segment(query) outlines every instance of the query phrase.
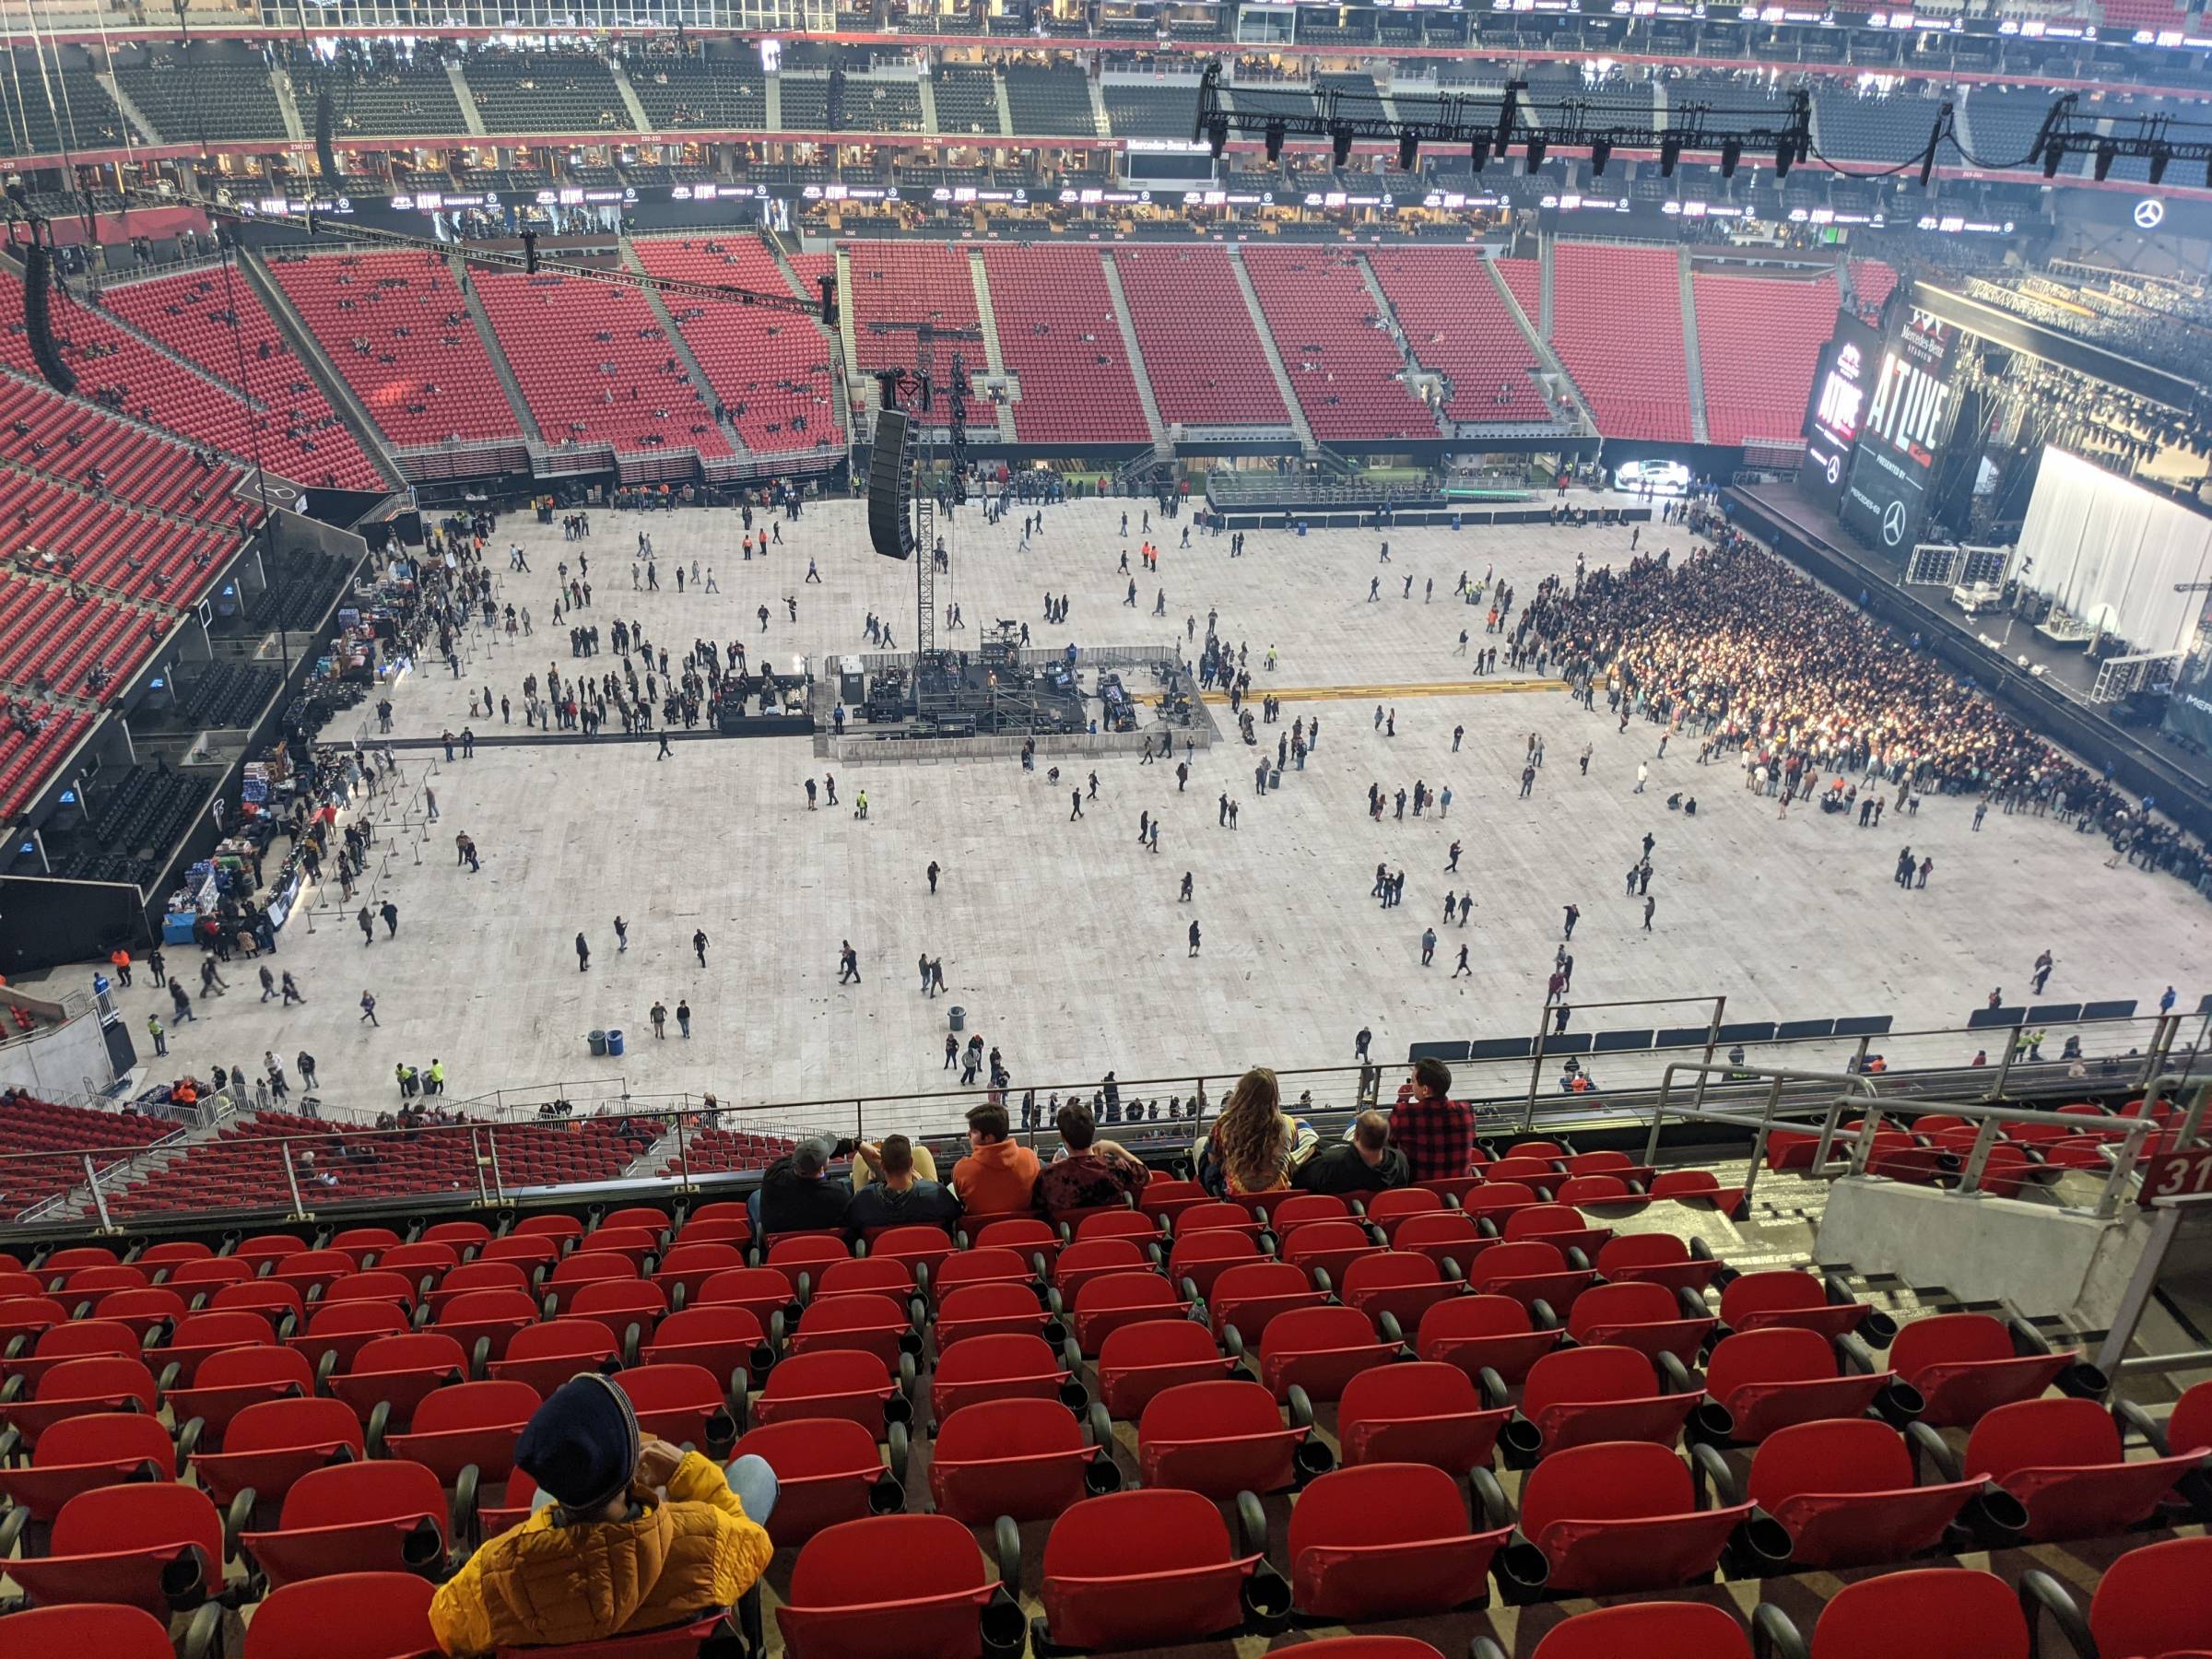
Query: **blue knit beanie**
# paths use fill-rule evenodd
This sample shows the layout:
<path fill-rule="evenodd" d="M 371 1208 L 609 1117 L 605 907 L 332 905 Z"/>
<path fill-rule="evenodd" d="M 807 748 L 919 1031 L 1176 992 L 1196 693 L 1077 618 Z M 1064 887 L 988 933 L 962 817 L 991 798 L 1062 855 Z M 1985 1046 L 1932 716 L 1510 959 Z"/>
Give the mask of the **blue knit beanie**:
<path fill-rule="evenodd" d="M 514 1462 L 566 1511 L 588 1512 L 601 1507 L 629 1488 L 640 1457 L 641 1433 L 627 1394 L 607 1376 L 589 1372 L 577 1375 L 551 1394 L 532 1416 L 515 1448 Z"/>

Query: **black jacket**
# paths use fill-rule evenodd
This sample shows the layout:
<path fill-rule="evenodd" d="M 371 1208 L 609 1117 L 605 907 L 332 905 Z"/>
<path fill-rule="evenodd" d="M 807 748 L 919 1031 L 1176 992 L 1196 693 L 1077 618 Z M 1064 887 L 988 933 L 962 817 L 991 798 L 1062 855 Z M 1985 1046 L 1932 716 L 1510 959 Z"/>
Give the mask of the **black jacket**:
<path fill-rule="evenodd" d="M 852 1194 L 844 1178 L 826 1174 L 818 1178 L 802 1177 L 796 1171 L 794 1159 L 787 1154 L 771 1164 L 763 1174 L 761 1184 L 762 1233 L 839 1229 L 844 1225 L 844 1212 Z"/>
<path fill-rule="evenodd" d="M 1314 1193 L 1346 1194 L 1400 1187 L 1410 1183 L 1410 1167 L 1404 1151 L 1394 1146 L 1387 1147 L 1380 1163 L 1371 1168 L 1360 1155 L 1359 1148 L 1351 1142 L 1337 1142 L 1318 1152 L 1297 1171 L 1292 1183 L 1298 1190 Z"/>
<path fill-rule="evenodd" d="M 853 1194 L 843 1213 L 843 1225 L 855 1233 L 870 1229 L 904 1225 L 949 1226 L 961 1213 L 960 1202 L 951 1190 L 934 1181 L 916 1180 L 903 1191 L 895 1191 L 880 1182 L 865 1184 Z"/>

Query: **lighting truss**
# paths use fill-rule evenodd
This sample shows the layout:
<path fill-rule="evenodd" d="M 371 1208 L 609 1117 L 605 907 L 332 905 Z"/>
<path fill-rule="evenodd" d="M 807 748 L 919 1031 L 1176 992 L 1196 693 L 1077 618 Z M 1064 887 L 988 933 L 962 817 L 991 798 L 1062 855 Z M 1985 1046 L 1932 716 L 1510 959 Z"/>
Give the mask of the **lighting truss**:
<path fill-rule="evenodd" d="M 2086 154 L 2096 157 L 2097 177 L 2103 180 L 2117 158 L 2147 159 L 2152 184 L 2162 184 L 2168 166 L 2177 160 L 2203 168 L 2207 188 L 2212 188 L 2212 124 L 2180 121 L 2167 114 L 2128 116 L 2082 115 L 2078 110 L 2078 94 L 2066 92 L 2049 108 L 2025 161 L 2029 165 L 2041 164 L 2046 178 L 2054 177 L 2067 156 Z"/>
<path fill-rule="evenodd" d="M 1537 156 L 1568 151 L 1653 151 L 1670 156 L 1720 150 L 1724 142 L 1773 163 L 1781 174 L 1811 154 L 1811 96 L 1805 88 L 1790 91 L 1786 116 L 1778 121 L 1771 105 L 1734 112 L 1701 102 L 1670 100 L 1665 122 L 1629 119 L 1589 100 L 1574 99 L 1538 111 L 1530 104 L 1526 82 L 1512 80 L 1500 97 L 1450 93 L 1436 100 L 1436 114 L 1418 120 L 1389 120 L 1377 100 L 1324 87 L 1312 92 L 1312 112 L 1273 106 L 1251 111 L 1232 110 L 1222 98 L 1218 61 L 1203 72 L 1193 137 L 1220 154 L 1231 135 L 1260 139 L 1277 154 L 1286 136 L 1328 141 L 1341 156 L 1356 142 L 1459 147 L 1502 159 L 1512 147 L 1535 147 Z"/>

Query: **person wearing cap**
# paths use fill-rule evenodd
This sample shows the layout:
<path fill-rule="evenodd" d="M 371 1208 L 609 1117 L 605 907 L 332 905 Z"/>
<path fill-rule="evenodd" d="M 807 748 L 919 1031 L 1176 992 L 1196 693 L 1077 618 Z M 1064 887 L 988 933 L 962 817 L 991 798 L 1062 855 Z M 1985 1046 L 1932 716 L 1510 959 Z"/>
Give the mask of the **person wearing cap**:
<path fill-rule="evenodd" d="M 642 1436 L 628 1398 L 612 1379 L 587 1371 L 564 1383 L 537 1408 L 515 1446 L 514 1463 L 539 1485 L 532 1516 L 523 1524 L 488 1541 L 434 1596 L 429 1618 L 442 1653 L 473 1656 L 508 1646 L 566 1645 L 667 1627 L 737 1603 L 765 1571 L 773 1550 L 764 1524 L 773 1508 L 779 1488 L 772 1468 L 757 1455 L 739 1458 L 725 1470 L 702 1454 Z"/>
<path fill-rule="evenodd" d="M 836 1154 L 836 1147 L 828 1137 L 817 1135 L 801 1140 L 792 1152 L 773 1161 L 763 1173 L 760 1185 L 747 1200 L 748 1215 L 757 1238 L 785 1232 L 841 1229 L 851 1194 L 847 1181 L 830 1176 L 829 1167 Z"/>

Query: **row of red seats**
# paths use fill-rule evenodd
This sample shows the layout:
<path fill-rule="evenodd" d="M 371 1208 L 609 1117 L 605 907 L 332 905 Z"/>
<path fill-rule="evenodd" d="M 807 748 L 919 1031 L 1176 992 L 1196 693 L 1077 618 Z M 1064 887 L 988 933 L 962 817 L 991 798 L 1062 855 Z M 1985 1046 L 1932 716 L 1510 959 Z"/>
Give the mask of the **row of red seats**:
<path fill-rule="evenodd" d="M 11 816 L 26 806 L 38 790 L 43 788 L 92 724 L 90 715 L 49 703 L 28 709 L 29 732 L 17 721 L 12 711 L 0 723 L 0 817 Z M 24 1171 L 18 1171 L 7 1180 L 7 1190 L 0 1193 L 0 1206 L 28 1193 Z M 46 1187 L 39 1195 L 49 1195 L 55 1188 Z"/>
<path fill-rule="evenodd" d="M 865 374 L 888 367 L 913 368 L 916 341 L 911 325 L 924 321 L 947 329 L 974 330 L 980 326 L 971 263 L 964 249 L 942 243 L 863 241 L 843 244 L 849 269 L 849 291 L 843 299 L 850 311 L 858 370 Z M 878 333 L 876 324 L 905 324 L 902 328 Z"/>
<path fill-rule="evenodd" d="M 1982 1188 L 2000 1196 L 2016 1196 L 2030 1183 L 2049 1184 L 2073 1170 L 2102 1171 L 2109 1168 L 2111 1148 L 2125 1137 L 2124 1121 L 2142 1115 L 2145 1100 L 2136 1098 L 2116 1113 L 2090 1101 L 2055 1107 L 2056 1114 L 2081 1119 L 2077 1131 L 2041 1123 L 2002 1125 L 1984 1160 Z M 1923 1113 L 1914 1118 L 1892 1118 L 1870 1138 L 1866 1168 L 1869 1173 L 1924 1184 L 1955 1182 L 1966 1169 L 1982 1131 L 1981 1124 L 1950 1114 Z M 1769 1168 L 1778 1171 L 1811 1170 L 1820 1152 L 1818 1134 L 1780 1129 L 1770 1134 L 1764 1158 Z M 1843 1121 L 1829 1149 L 1831 1165 L 1851 1157 L 1865 1124 L 1863 1118 Z M 2173 1149 L 2176 1131 L 2169 1128 L 2147 1137 L 2145 1154 Z M 2154 1121 L 2164 1125 L 2177 1115 L 2172 1105 L 2161 1101 L 2153 1110 Z"/>
<path fill-rule="evenodd" d="M 188 272 L 145 281 L 110 286 L 100 291 L 100 305 L 221 381 L 235 384 L 242 371 L 246 391 L 265 410 L 259 422 L 272 468 L 285 475 L 356 489 L 373 489 L 384 481 L 328 402 L 243 276 Z"/>
<path fill-rule="evenodd" d="M 666 292 L 663 300 L 747 449 L 761 453 L 805 451 L 844 441 L 833 410 L 832 356 L 828 338 L 817 324 L 797 314 Z M 632 245 L 643 268 L 653 276 L 767 293 L 789 291 L 776 259 L 757 236 L 735 234 L 715 241 L 667 238 L 638 240 Z"/>
<path fill-rule="evenodd" d="M 1698 324 L 1701 373 L 1710 441 L 1731 445 L 1761 439 L 1794 443 L 1802 427 L 1819 353 L 1834 331 L 1840 294 L 1831 276 L 1810 281 L 1692 272 L 1692 292 Z"/>
<path fill-rule="evenodd" d="M 1085 245 L 992 244 L 982 252 L 1003 360 L 1019 381 L 1020 399 L 1013 410 L 1017 432 L 1023 442 L 1149 441 L 1149 429 L 1097 249 Z"/>
<path fill-rule="evenodd" d="M 1453 392 L 1443 411 L 1451 419 L 1477 423 L 1548 421 L 1551 412 L 1531 377 L 1536 355 L 1492 283 L 1480 249 L 1408 247 L 1369 250 L 1368 262 L 1396 314 L 1417 361 L 1445 375 Z"/>
<path fill-rule="evenodd" d="M 1147 374 L 1163 422 L 1212 426 L 1262 425 L 1286 428 L 1290 420 L 1225 249 L 1210 244 L 1152 247 L 1125 243 L 1110 250 L 1135 324 Z"/>
<path fill-rule="evenodd" d="M 151 655 L 158 639 L 170 626 L 170 618 L 93 594 L 76 598 L 60 582 L 0 573 L 0 680 L 102 700 L 119 691 L 132 671 Z M 108 678 L 97 689 L 88 680 L 95 669 L 105 669 Z"/>
<path fill-rule="evenodd" d="M 69 398 L 11 374 L 0 374 L 0 459 L 141 506 L 243 533 L 260 521 L 259 505 L 231 494 L 246 475 L 241 466 L 213 459 L 181 441 L 140 430 L 97 406 Z M 6 361 L 20 369 L 18 362 L 10 347 Z"/>
<path fill-rule="evenodd" d="M 1243 249 L 1241 254 L 1263 315 L 1309 424 L 1319 441 L 1436 437 L 1435 418 L 1405 384 L 1407 365 L 1393 337 L 1376 321 L 1377 303 L 1361 276 L 1356 253 L 1304 245 L 1285 247 L 1255 245 Z"/>
<path fill-rule="evenodd" d="M 689 449 L 710 458 L 731 453 L 706 390 L 693 385 L 657 315 L 641 290 L 602 282 L 516 273 L 478 273 L 475 278 L 479 298 L 546 442 L 608 443 L 620 453 Z"/>
<path fill-rule="evenodd" d="M 521 428 L 446 261 L 439 254 L 372 253 L 271 260 L 268 269 L 284 294 L 364 407 L 395 447 L 436 445 L 453 438 L 468 441 L 519 437 Z"/>
<path fill-rule="evenodd" d="M 1643 249 L 1559 241 L 1554 249 L 1554 307 L 1550 343 L 1589 406 L 1601 431 L 1608 436 L 1688 442 L 1692 434 L 1677 253 L 1671 249 Z"/>
<path fill-rule="evenodd" d="M 218 565 L 237 547 L 234 533 L 181 523 L 10 469 L 0 473 L 0 557 L 60 581 L 82 583 L 171 607 L 182 606 L 215 579 Z"/>

